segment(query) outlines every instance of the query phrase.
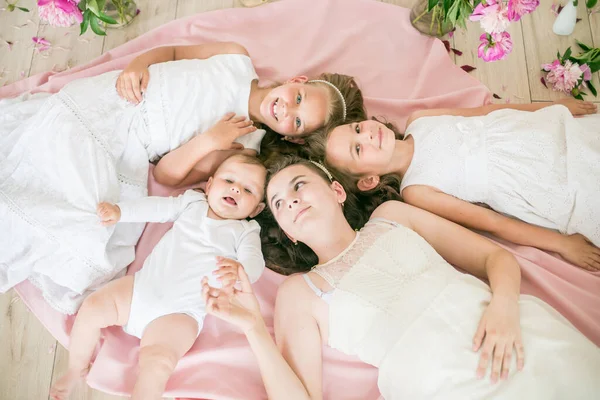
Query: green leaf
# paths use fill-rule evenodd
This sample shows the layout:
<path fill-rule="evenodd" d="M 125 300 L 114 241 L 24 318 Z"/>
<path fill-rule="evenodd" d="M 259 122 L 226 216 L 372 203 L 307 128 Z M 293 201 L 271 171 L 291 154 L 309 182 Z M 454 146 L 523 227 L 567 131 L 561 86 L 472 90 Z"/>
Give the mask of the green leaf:
<path fill-rule="evenodd" d="M 471 15 L 473 10 L 471 8 L 468 2 L 467 2 L 462 1 L 460 7 L 459 13 L 457 19 L 460 25 L 464 28 L 466 28 L 466 21 L 470 15 Z"/>
<path fill-rule="evenodd" d="M 563 62 L 570 58 L 572 52 L 570 46 L 565 52 L 563 55 L 563 56 L 561 61 Z"/>
<path fill-rule="evenodd" d="M 597 3 L 597 0 L 587 0 L 586 5 L 586 7 L 590 9 L 595 7 Z"/>
<path fill-rule="evenodd" d="M 89 10 L 85 10 L 83 14 L 83 20 L 80 25 L 80 35 L 82 35 L 87 31 L 89 24 L 91 12 Z"/>
<path fill-rule="evenodd" d="M 587 85 L 594 97 L 597 97 L 597 91 L 594 86 L 593 86 L 591 82 L 586 82 Z"/>
<path fill-rule="evenodd" d="M 437 4 L 438 4 L 438 0 L 428 0 L 428 10 L 430 13 Z"/>
<path fill-rule="evenodd" d="M 572 96 L 576 99 L 580 100 L 584 100 L 582 95 L 580 92 L 579 94 Z"/>
<path fill-rule="evenodd" d="M 591 49 L 591 48 L 577 40 L 576 41 L 577 45 L 585 52 L 590 51 Z"/>
<path fill-rule="evenodd" d="M 443 0 L 443 11 L 444 19 L 448 14 L 448 12 L 452 4 L 452 0 Z"/>
<path fill-rule="evenodd" d="M 91 10 L 90 11 L 97 16 L 99 15 L 100 11 L 96 0 L 88 0 L 87 3 L 87 9 Z"/>
<path fill-rule="evenodd" d="M 104 36 L 106 35 L 106 32 L 102 30 L 99 24 L 99 20 L 95 15 L 91 15 L 90 20 L 90 26 L 93 32 L 97 34 L 97 35 Z"/>
<path fill-rule="evenodd" d="M 18 9 L 24 12 L 29 12 L 30 10 L 24 7 L 17 7 Z"/>
<path fill-rule="evenodd" d="M 79 10 L 83 12 L 86 11 L 86 0 L 81 0 L 78 4 L 78 6 Z"/>
<path fill-rule="evenodd" d="M 454 27 L 456 25 L 458 13 L 460 8 L 460 2 L 455 0 L 451 7 L 447 16 L 447 21 L 451 23 Z"/>
<path fill-rule="evenodd" d="M 101 14 L 97 15 L 97 18 L 104 22 L 108 24 L 117 24 L 117 21 L 114 19 L 103 13 L 99 13 Z"/>
<path fill-rule="evenodd" d="M 592 73 L 594 73 L 598 71 L 600 71 L 600 61 L 596 62 L 588 63 L 588 67 L 589 66 Z"/>

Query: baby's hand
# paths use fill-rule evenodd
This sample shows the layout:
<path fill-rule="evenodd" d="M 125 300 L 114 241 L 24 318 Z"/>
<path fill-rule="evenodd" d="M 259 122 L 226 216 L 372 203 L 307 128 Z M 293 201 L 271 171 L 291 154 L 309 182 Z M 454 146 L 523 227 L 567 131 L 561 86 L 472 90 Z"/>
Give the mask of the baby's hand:
<path fill-rule="evenodd" d="M 118 205 L 105 202 L 101 202 L 97 208 L 97 214 L 99 217 L 103 226 L 108 226 L 116 224 L 120 220 L 121 216 L 121 211 Z"/>
<path fill-rule="evenodd" d="M 213 273 L 222 284 L 222 289 L 232 289 L 238 280 L 238 268 L 242 266 L 239 262 L 225 257 L 218 256 L 216 257 L 218 270 L 214 271 Z"/>
<path fill-rule="evenodd" d="M 561 104 L 568 108 L 572 115 L 576 116 L 579 115 L 593 114 L 597 112 L 597 107 L 594 103 L 586 101 L 579 100 L 572 98 L 564 98 L 566 99 L 561 99 L 554 102 L 554 104 Z"/>
<path fill-rule="evenodd" d="M 253 122 L 242 116 L 236 116 L 235 113 L 228 113 L 212 127 L 205 132 L 206 137 L 210 139 L 212 146 L 215 150 L 243 149 L 243 145 L 233 142 L 238 138 L 247 134 L 254 132 L 257 128 L 253 126 Z"/>

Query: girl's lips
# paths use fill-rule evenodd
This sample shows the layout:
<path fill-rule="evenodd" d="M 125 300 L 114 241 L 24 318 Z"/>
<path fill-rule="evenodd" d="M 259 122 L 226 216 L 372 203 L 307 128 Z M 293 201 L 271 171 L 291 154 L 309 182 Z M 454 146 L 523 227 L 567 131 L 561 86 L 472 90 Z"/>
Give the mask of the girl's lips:
<path fill-rule="evenodd" d="M 306 211 L 310 208 L 310 207 L 310 206 L 303 209 L 298 213 L 294 219 L 294 223 L 303 215 L 304 215 Z"/>
<path fill-rule="evenodd" d="M 270 107 L 270 111 L 273 118 L 277 121 L 279 120 L 275 114 L 275 106 L 277 102 L 278 99 L 276 99 L 271 103 Z"/>

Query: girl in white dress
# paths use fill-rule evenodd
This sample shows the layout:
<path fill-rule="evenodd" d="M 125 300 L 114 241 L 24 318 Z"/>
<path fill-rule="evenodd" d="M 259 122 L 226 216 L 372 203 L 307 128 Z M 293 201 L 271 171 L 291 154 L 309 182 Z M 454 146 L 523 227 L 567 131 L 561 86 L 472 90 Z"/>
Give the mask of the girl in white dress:
<path fill-rule="evenodd" d="M 264 131 L 255 129 L 251 120 L 263 124 L 284 135 L 295 137 L 309 134 L 333 118 L 337 120 L 343 117 L 353 98 L 363 99 L 352 77 L 327 73 L 312 82 L 305 77 L 296 77 L 277 87 L 260 88 L 252 62 L 244 48 L 236 43 L 213 43 L 193 46 L 160 47 L 138 56 L 125 69 L 73 81 L 54 95 L 41 94 L 0 101 L 0 242 L 4 244 L 0 257 L 0 292 L 4 292 L 27 278 L 38 287 L 49 304 L 63 313 L 73 314 L 87 293 L 121 274 L 134 257 L 134 247 L 144 227 L 144 223 L 132 223 L 106 228 L 96 223 L 95 208 L 100 201 L 115 202 L 143 197 L 147 194 L 148 162 L 158 162 L 153 174 L 159 182 L 170 185 L 186 185 L 208 178 L 220 161 L 235 151 L 257 154 Z M 217 131 L 206 134 L 225 114 L 227 123 Z"/>
<path fill-rule="evenodd" d="M 441 399 L 445 400 L 484 399 L 592 399 L 599 391 L 600 350 L 549 305 L 531 296 L 519 296 L 520 270 L 516 260 L 510 253 L 477 234 L 428 212 L 397 201 L 386 202 L 377 208 L 365 226 L 357 233 L 345 217 L 356 212 L 351 198 L 324 167 L 291 158 L 273 167 L 269 173 L 266 201 L 282 231 L 278 241 L 270 234 L 270 245 L 287 246 L 287 253 L 298 253 L 296 259 L 315 260 L 319 264 L 311 268 L 309 262 L 281 264 L 289 272 L 301 272 L 287 279 L 279 288 L 275 310 L 275 344 L 268 333 L 256 298 L 243 270 L 238 269 L 243 288 L 230 295 L 203 282 L 207 311 L 242 328 L 256 356 L 269 399 L 322 399 L 322 345 L 327 345 L 379 368 L 378 386 L 384 399 Z M 272 262 L 269 249 L 263 246 L 268 265 Z M 470 274 L 489 279 L 489 286 Z M 450 263 L 470 273 L 459 273 Z"/>
<path fill-rule="evenodd" d="M 339 171 L 348 186 L 367 192 L 395 180 L 396 190 L 406 202 L 473 229 L 484 231 L 517 244 L 532 246 L 557 253 L 573 264 L 589 270 L 600 270 L 600 123 L 600 118 L 593 103 L 569 99 L 552 104 L 490 105 L 472 109 L 450 109 L 418 111 L 409 118 L 404 139 L 390 126 L 374 120 L 364 120 L 340 126 L 312 137 L 310 141 L 312 157 L 325 160 L 326 165 Z M 593 114 L 577 118 L 572 115 Z"/>

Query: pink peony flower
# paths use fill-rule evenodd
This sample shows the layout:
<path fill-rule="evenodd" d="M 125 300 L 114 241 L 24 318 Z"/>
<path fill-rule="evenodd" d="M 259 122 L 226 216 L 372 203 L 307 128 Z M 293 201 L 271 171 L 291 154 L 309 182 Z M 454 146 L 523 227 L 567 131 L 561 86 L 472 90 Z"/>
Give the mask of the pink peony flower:
<path fill-rule="evenodd" d="M 491 34 L 485 33 L 480 36 L 480 40 L 481 42 L 478 48 L 478 57 L 483 59 L 486 62 L 502 60 L 512 51 L 513 44 L 509 32 L 502 32 L 500 33 L 493 33 Z"/>
<path fill-rule="evenodd" d="M 557 67 L 561 65 L 561 64 L 560 60 L 556 59 L 558 60 L 554 60 L 553 63 L 549 64 L 542 64 L 542 69 L 545 71 L 549 71 L 553 70 Z"/>
<path fill-rule="evenodd" d="M 586 64 L 582 64 L 580 67 L 581 72 L 582 70 L 583 76 L 583 80 L 586 81 L 590 81 L 592 78 L 592 73 L 590 67 Z"/>
<path fill-rule="evenodd" d="M 507 15 L 507 9 L 503 7 L 502 3 L 497 3 L 496 0 L 488 0 L 484 2 L 479 3 L 469 18 L 472 21 L 480 21 L 480 24 L 484 31 L 490 34 L 505 32 L 510 22 Z"/>
<path fill-rule="evenodd" d="M 64 27 L 68 27 L 74 24 L 75 22 L 80 23 L 83 21 L 82 13 L 77 6 L 80 0 L 38 0 L 38 10 L 41 19 L 47 21 L 50 25 Z"/>
<path fill-rule="evenodd" d="M 551 64 L 546 64 L 541 67 L 545 70 L 549 71 L 546 77 L 546 81 L 552 85 L 554 91 L 561 91 L 566 93 L 570 93 L 572 89 L 576 87 L 581 77 L 585 76 L 584 72 L 577 63 L 573 63 L 567 60 L 562 66 L 559 61 L 557 60 Z M 591 79 L 591 70 L 589 73 Z"/>
<path fill-rule="evenodd" d="M 522 16 L 529 13 L 533 12 L 539 5 L 539 0 L 508 0 L 508 11 L 507 16 L 510 21 L 519 21 Z"/>

